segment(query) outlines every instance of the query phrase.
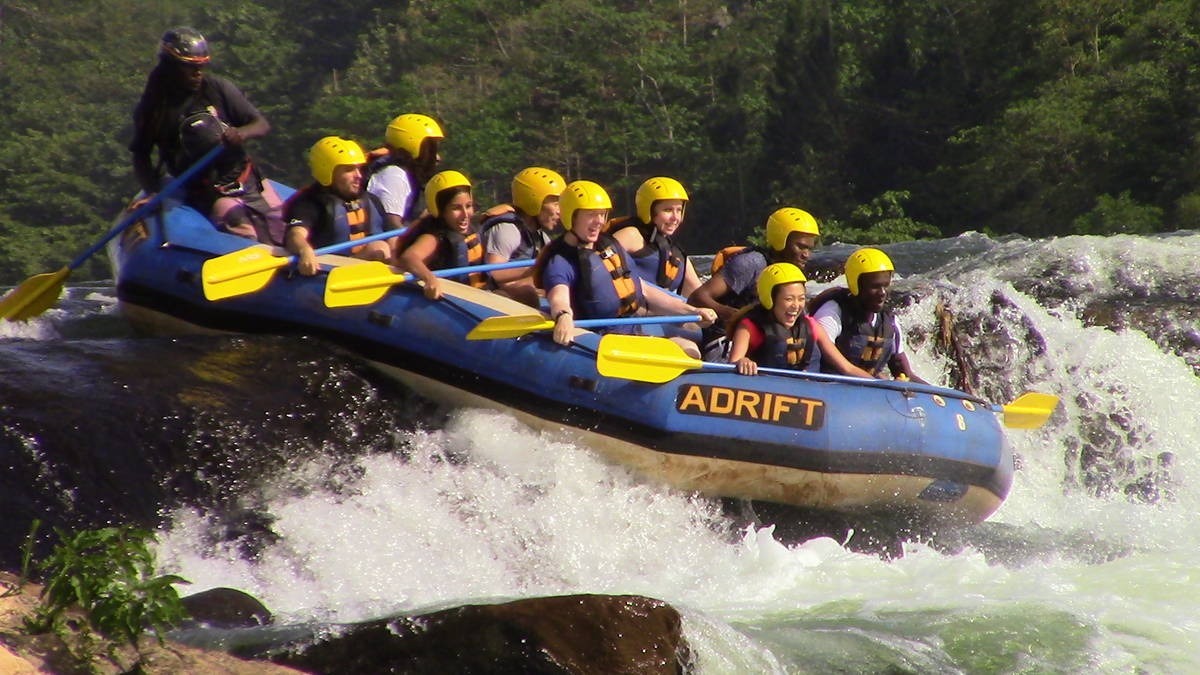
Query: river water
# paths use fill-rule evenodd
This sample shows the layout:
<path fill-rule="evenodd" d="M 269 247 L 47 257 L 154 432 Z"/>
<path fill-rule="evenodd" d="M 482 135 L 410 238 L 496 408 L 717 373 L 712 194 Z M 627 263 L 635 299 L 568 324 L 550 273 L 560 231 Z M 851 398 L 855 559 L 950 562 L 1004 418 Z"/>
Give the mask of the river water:
<path fill-rule="evenodd" d="M 385 380 L 330 344 L 275 336 L 146 337 L 132 334 L 118 315 L 111 283 L 73 286 L 58 308 L 27 324 L 0 324 L 0 445 L 8 474 L 1 479 L 5 564 L 11 567 L 32 516 L 73 527 L 133 521 L 157 526 L 159 565 L 192 581 L 186 592 L 231 585 L 263 599 L 281 622 L 344 622 L 471 603 L 564 593 L 644 594 L 678 607 L 700 673 L 1167 673 L 1200 672 L 1200 530 L 1191 524 L 1200 507 L 1200 276 L 1200 233 L 1165 236 L 996 241 L 980 235 L 886 247 L 901 274 L 895 285 L 916 371 L 937 384 L 957 383 L 960 363 L 933 345 L 938 301 L 948 304 L 979 395 L 1002 403 L 1029 389 L 1057 394 L 1063 401 L 1045 428 L 1009 431 L 1020 464 L 1012 494 L 991 520 L 966 532 L 905 544 L 903 557 L 885 560 L 826 538 L 792 542 L 771 525 L 732 517 L 720 502 L 639 481 L 579 444 L 570 432 L 536 433 L 503 413 L 439 407 Z"/>

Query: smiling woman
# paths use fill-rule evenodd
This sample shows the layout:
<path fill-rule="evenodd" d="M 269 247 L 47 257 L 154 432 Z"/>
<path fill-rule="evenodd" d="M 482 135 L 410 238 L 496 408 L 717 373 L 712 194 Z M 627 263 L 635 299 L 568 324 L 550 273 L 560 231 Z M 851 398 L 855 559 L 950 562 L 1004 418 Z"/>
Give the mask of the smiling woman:
<path fill-rule="evenodd" d="M 484 253 L 477 225 L 473 222 L 474 202 L 469 178 L 457 171 L 447 170 L 434 175 L 425 186 L 428 214 L 417 222 L 399 243 L 397 264 L 423 282 L 425 296 L 432 300 L 440 299 L 442 292 L 435 270 L 480 265 L 484 262 Z M 456 279 L 477 288 L 489 288 L 491 282 L 485 272 L 471 272 Z"/>
<path fill-rule="evenodd" d="M 683 186 L 677 180 L 667 177 L 654 177 L 643 182 L 635 195 L 636 215 L 611 221 L 607 228 L 629 253 L 636 272 L 645 281 L 686 296 L 701 285 L 693 265 L 675 238 L 684 218 L 689 197 Z"/>
<path fill-rule="evenodd" d="M 824 363 L 837 373 L 870 379 L 870 373 L 850 363 L 838 350 L 819 324 L 805 312 L 806 297 L 805 290 L 806 278 L 799 268 L 789 263 L 773 263 L 760 272 L 756 285 L 759 302 L 740 310 L 730 323 L 732 344 L 729 359 L 743 375 L 757 375 L 759 365 L 801 371 L 819 371 Z"/>

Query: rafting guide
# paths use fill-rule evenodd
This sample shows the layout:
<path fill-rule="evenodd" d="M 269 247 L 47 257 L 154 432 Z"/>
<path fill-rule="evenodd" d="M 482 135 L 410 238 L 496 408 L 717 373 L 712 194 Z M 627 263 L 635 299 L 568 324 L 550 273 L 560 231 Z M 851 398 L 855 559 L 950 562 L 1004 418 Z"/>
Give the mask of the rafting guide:
<path fill-rule="evenodd" d="M 268 243 L 282 244 L 283 224 L 280 213 L 281 200 L 244 148 L 247 141 L 267 135 L 271 125 L 240 89 L 229 80 L 208 72 L 212 57 L 205 37 L 192 27 L 176 27 L 165 32 L 159 46 L 158 64 L 151 72 L 133 114 L 135 135 L 130 145 L 134 174 L 148 199 L 161 190 L 164 172 L 176 177 L 199 160 L 211 149 L 220 145 L 225 151 L 186 185 L 187 201 L 212 219 L 220 230 Z M 156 148 L 158 162 L 154 163 L 150 157 Z"/>

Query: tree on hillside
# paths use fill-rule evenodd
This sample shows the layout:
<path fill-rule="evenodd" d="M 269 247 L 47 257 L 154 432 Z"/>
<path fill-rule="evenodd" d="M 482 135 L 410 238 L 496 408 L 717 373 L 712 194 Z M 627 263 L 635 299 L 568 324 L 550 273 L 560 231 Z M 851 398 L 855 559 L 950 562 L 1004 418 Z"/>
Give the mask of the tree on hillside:
<path fill-rule="evenodd" d="M 443 121 L 448 136 L 442 147 L 445 165 L 464 170 L 476 183 L 481 202 L 506 199 L 511 174 L 529 164 L 545 164 L 572 178 L 588 177 L 606 185 L 623 210 L 642 179 L 662 172 L 677 176 L 687 184 L 702 184 L 694 167 L 709 169 L 712 151 L 706 110 L 715 98 L 712 70 L 718 63 L 700 56 L 710 44 L 727 49 L 736 38 L 719 35 L 734 21 L 717 2 L 598 3 L 573 0 L 540 3 L 457 0 L 450 2 L 412 2 L 394 25 L 381 26 L 347 71 L 337 92 L 326 90 L 316 107 L 356 112 L 343 116 L 357 125 L 383 102 L 395 113 L 420 109 Z M 727 189 L 723 181 L 712 203 L 725 203 Z M 707 43 L 696 39 L 700 35 L 717 39 Z M 380 130 L 388 117 L 381 115 Z"/>
<path fill-rule="evenodd" d="M 54 2 L 6 3 L 0 26 L 0 112 L 6 132 L 0 135 L 0 257 L 13 261 L 0 274 L 4 281 L 15 283 L 30 273 L 60 266 L 89 244 L 95 233 L 102 232 L 134 191 L 125 145 L 130 138 L 131 112 L 146 75 L 142 65 L 151 60 L 160 32 L 128 17 L 136 12 L 138 3 L 126 0 L 103 5 Z M 102 260 L 92 260 L 80 276 L 107 274 Z"/>
<path fill-rule="evenodd" d="M 154 63 L 157 40 L 170 25 L 194 25 L 212 42 L 215 71 L 236 81 L 272 122 L 273 132 L 256 142 L 252 153 L 270 176 L 295 184 L 309 179 L 303 152 L 321 135 L 344 134 L 376 147 L 390 118 L 402 112 L 430 112 L 446 125 L 445 163 L 472 176 L 482 205 L 505 198 L 512 173 L 529 164 L 546 164 L 572 178 L 595 178 L 610 189 L 622 213 L 642 179 L 663 173 L 682 180 L 692 197 L 682 243 L 694 253 L 743 240 L 781 203 L 804 206 L 845 237 L 899 237 L 920 235 L 926 222 L 951 235 L 968 229 L 1035 235 L 1193 227 L 1200 218 L 1199 122 L 1200 5 L 1190 0 L 809 0 L 648 0 L 227 0 L 217 5 L 191 0 L 107 0 L 96 2 L 11 0 L 0 7 L 0 240 L 0 283 L 57 267 L 105 230 L 135 189 L 129 166 L 132 109 Z M 100 255 L 75 277 L 108 275 Z"/>
<path fill-rule="evenodd" d="M 1071 233 L 1079 222 L 1093 232 L 1117 203 L 1150 215 L 1153 208 L 1171 220 L 1141 227 L 1157 230 L 1172 226 L 1196 195 L 1197 82 L 1192 67 L 1198 56 L 1196 11 L 1188 2 L 1162 3 L 1153 11 L 1138 14 L 1133 25 L 1118 22 L 1134 18 L 1115 7 L 1112 21 L 1098 21 L 1093 16 L 1085 26 L 1100 25 L 1101 33 L 1082 29 L 1080 40 L 1098 44 L 1100 62 L 1085 59 L 1068 61 L 1064 70 L 1029 98 L 1010 105 L 996 124 L 971 130 L 958 138 L 974 159 L 964 167 L 963 181 L 981 218 L 994 230 L 1040 236 Z M 1076 53 L 1093 54 L 1092 47 Z"/>
<path fill-rule="evenodd" d="M 833 8 L 828 1 L 810 3 L 793 3 L 787 8 L 777 46 L 771 82 L 768 87 L 768 110 L 765 123 L 760 184 L 769 189 L 761 198 L 776 205 L 795 204 L 824 219 L 845 200 L 846 177 L 837 150 L 845 140 L 845 109 L 839 84 L 841 60 L 833 26 Z"/>

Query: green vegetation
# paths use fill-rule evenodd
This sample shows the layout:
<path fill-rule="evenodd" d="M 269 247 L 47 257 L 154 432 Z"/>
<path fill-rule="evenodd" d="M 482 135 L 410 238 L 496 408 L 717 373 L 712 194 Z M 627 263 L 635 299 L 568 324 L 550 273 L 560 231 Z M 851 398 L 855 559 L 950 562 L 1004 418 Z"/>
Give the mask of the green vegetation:
<path fill-rule="evenodd" d="M 189 23 L 207 34 L 215 54 L 214 71 L 237 81 L 269 118 L 275 130 L 252 149 L 267 174 L 296 185 L 307 179 L 302 153 L 318 136 L 337 132 L 377 146 L 392 115 L 427 111 L 445 124 L 444 165 L 471 175 L 483 206 L 505 198 L 511 173 L 534 162 L 606 185 L 623 211 L 640 181 L 655 173 L 678 177 L 693 195 L 684 242 L 695 253 L 742 241 L 779 205 L 801 205 L 827 224 L 830 236 L 864 243 L 974 231 L 1032 236 L 1153 231 L 1198 227 L 1200 197 L 1197 111 L 1200 107 L 1200 5 L 1189 0 L 895 0 L 225 0 L 216 4 L 194 0 L 10 0 L 0 4 L 0 270 L 0 283 L 16 283 L 32 273 L 57 269 L 104 232 L 136 188 L 127 161 L 131 111 L 153 62 L 157 40 L 166 27 Z M 75 279 L 109 276 L 100 255 L 75 274 Z"/>
<path fill-rule="evenodd" d="M 184 619 L 185 610 L 173 584 L 188 583 L 176 575 L 154 576 L 155 558 L 148 545 L 152 533 L 142 529 L 125 526 L 89 530 L 71 534 L 55 528 L 60 541 L 45 559 L 36 564 L 36 569 L 45 576 L 40 605 L 26 627 L 31 633 L 62 632 L 66 614 L 73 610 L 81 610 L 91 628 L 107 638 L 125 642 L 136 648 L 140 638 L 147 628 L 153 628 L 161 645 L 163 632 Z M 26 546 L 25 560 L 28 573 L 30 544 Z"/>

